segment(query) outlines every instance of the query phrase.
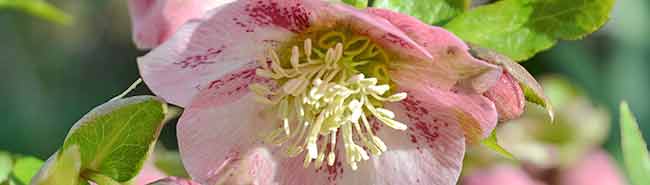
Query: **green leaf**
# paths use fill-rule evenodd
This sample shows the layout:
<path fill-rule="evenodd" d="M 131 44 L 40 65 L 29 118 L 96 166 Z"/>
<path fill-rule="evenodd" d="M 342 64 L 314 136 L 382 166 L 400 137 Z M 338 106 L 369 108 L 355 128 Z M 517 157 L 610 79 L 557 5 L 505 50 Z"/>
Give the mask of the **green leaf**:
<path fill-rule="evenodd" d="M 375 0 L 372 5 L 373 7 L 390 9 L 395 11 L 413 16 L 426 23 L 438 25 L 448 22 L 448 21 L 467 10 L 471 2 L 470 0 L 407 0 L 409 1 L 401 0 Z"/>
<path fill-rule="evenodd" d="M 368 0 L 342 0 L 342 2 L 343 2 L 350 5 L 354 6 L 358 8 L 366 8 L 368 5 Z"/>
<path fill-rule="evenodd" d="M 37 17 L 53 22 L 66 25 L 72 23 L 72 17 L 48 3 L 42 0 L 0 0 L 0 9 L 7 8 L 17 9 Z"/>
<path fill-rule="evenodd" d="M 480 47 L 474 44 L 470 44 L 470 52 L 473 56 L 486 61 L 493 64 L 496 64 L 502 67 L 516 80 L 518 81 L 522 89 L 523 89 L 526 100 L 541 106 L 545 108 L 551 122 L 554 120 L 554 114 L 552 105 L 548 97 L 544 93 L 542 87 L 532 75 L 522 66 L 506 56 L 500 54 L 489 49 Z"/>
<path fill-rule="evenodd" d="M 647 146 L 639 129 L 637 121 L 626 102 L 622 102 L 620 106 L 620 118 L 622 142 L 621 144 L 624 158 L 624 162 L 632 183 L 636 185 L 646 185 L 650 184 L 650 156 L 647 149 Z"/>
<path fill-rule="evenodd" d="M 60 151 L 52 155 L 45 163 L 41 169 L 38 173 L 32 180 L 32 185 L 53 185 L 55 184 L 78 185 L 81 166 L 81 155 L 79 152 L 79 147 L 75 145 L 69 147 L 61 153 Z"/>
<path fill-rule="evenodd" d="M 31 179 L 34 177 L 43 164 L 45 162 L 40 159 L 33 157 L 23 157 L 16 160 L 13 171 L 13 174 L 18 181 L 19 181 L 23 184 L 30 184 Z"/>
<path fill-rule="evenodd" d="M 488 5 L 479 7 L 463 14 L 450 21 L 445 27 L 466 41 L 489 48 L 506 55 L 515 60 L 520 61 L 528 59 L 537 53 L 551 47 L 560 39 L 579 39 L 597 30 L 607 21 L 615 0 L 504 0 Z"/>
<path fill-rule="evenodd" d="M 111 178 L 107 176 L 105 176 L 99 173 L 92 172 L 88 172 L 81 175 L 90 180 L 96 183 L 96 184 L 107 185 L 119 185 L 121 184 L 117 182 Z"/>
<path fill-rule="evenodd" d="M 119 182 L 125 182 L 137 175 L 147 157 L 151 151 L 163 125 L 168 106 L 161 100 L 152 96 L 139 96 L 124 99 L 120 99 L 108 102 L 94 109 L 77 122 L 68 134 L 63 146 L 63 150 L 67 149 L 72 146 L 79 146 L 82 160 L 82 173 L 84 174 L 90 171 L 109 177 Z"/>
<path fill-rule="evenodd" d="M 498 144 L 498 141 L 496 133 L 496 128 L 490 135 L 490 136 L 482 141 L 481 142 L 482 145 L 492 150 L 505 157 L 509 159 L 515 159 L 515 157 L 509 152 L 504 148 Z"/>
<path fill-rule="evenodd" d="M 1 183 L 7 180 L 13 167 L 13 163 L 11 157 L 11 156 L 8 152 L 0 151 L 0 183 Z"/>

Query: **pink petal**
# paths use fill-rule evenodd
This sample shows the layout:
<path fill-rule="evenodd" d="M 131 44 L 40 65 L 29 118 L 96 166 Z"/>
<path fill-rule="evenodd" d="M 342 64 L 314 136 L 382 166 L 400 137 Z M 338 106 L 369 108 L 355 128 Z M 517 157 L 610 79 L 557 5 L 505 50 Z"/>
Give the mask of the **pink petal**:
<path fill-rule="evenodd" d="M 312 20 L 311 13 L 323 3 L 319 1 L 306 1 L 294 0 L 278 3 L 274 0 L 257 1 L 247 0 L 242 0 L 222 6 L 210 12 L 202 19 L 190 21 L 179 29 L 169 40 L 138 60 L 141 75 L 151 90 L 171 103 L 181 106 L 187 106 L 191 100 L 199 91 L 208 87 L 216 80 L 221 79 L 232 71 L 263 58 L 267 49 L 292 37 L 297 32 L 308 28 Z M 285 8 L 292 9 L 290 13 L 279 11 Z"/>
<path fill-rule="evenodd" d="M 410 130 L 400 131 L 384 128 L 378 122 L 372 122 L 378 135 L 390 149 L 380 156 L 361 163 L 358 171 L 352 171 L 345 162 L 337 162 L 334 167 L 325 167 L 318 169 L 303 167 L 303 157 L 288 158 L 279 150 L 268 151 L 259 149 L 262 143 L 259 135 L 271 130 L 274 126 L 267 121 L 260 105 L 251 100 L 252 95 L 245 92 L 236 92 L 243 98 L 231 98 L 223 95 L 224 89 L 214 88 L 202 92 L 182 116 L 178 128 L 179 145 L 185 166 L 193 178 L 199 182 L 210 184 L 218 182 L 260 182 L 272 182 L 281 184 L 393 184 L 404 182 L 411 184 L 453 184 L 457 179 L 460 172 L 462 157 L 464 153 L 465 141 L 456 119 L 437 111 L 435 107 L 406 104 L 393 104 L 387 107 L 395 112 L 399 121 L 410 122 Z M 337 146 L 340 152 L 336 159 L 343 161 L 342 146 Z M 422 110 L 432 114 L 420 115 Z M 239 174 L 235 177 L 228 178 L 231 174 Z"/>
<path fill-rule="evenodd" d="M 353 31 L 359 34 L 368 36 L 371 39 L 376 43 L 393 54 L 399 55 L 403 60 L 431 60 L 431 55 L 426 50 L 426 49 L 417 43 L 401 30 L 390 22 L 383 18 L 344 4 L 333 3 L 320 15 L 322 22 L 340 22 L 347 23 Z"/>
<path fill-rule="evenodd" d="M 433 58 L 431 62 L 423 61 L 400 64 L 397 69 L 391 71 L 393 79 L 400 88 L 409 92 L 419 99 L 433 107 L 437 107 L 435 111 L 444 112 L 457 121 L 464 130 L 468 141 L 473 142 L 477 141 L 488 136 L 495 126 L 497 121 L 497 116 L 494 103 L 478 94 L 486 91 L 497 83 L 502 72 L 499 67 L 474 58 L 468 51 L 469 47 L 453 34 L 441 28 L 428 25 L 412 17 L 387 10 L 370 8 L 368 12 L 386 19 L 400 29 L 420 45 L 426 48 Z"/>
<path fill-rule="evenodd" d="M 129 0 L 129 9 L 133 26 L 133 39 L 139 49 L 148 49 L 156 47 L 166 40 L 183 24 L 187 21 L 194 18 L 198 18 L 208 10 L 218 6 L 233 1 L 231 0 L 213 0 L 209 1 L 201 0 Z"/>
<path fill-rule="evenodd" d="M 152 155 L 144 164 L 141 170 L 137 176 L 135 177 L 135 181 L 134 181 L 136 185 L 143 185 L 154 182 L 155 181 L 167 177 L 167 175 L 157 169 L 154 163 L 155 159 L 154 160 Z"/>
<path fill-rule="evenodd" d="M 397 131 L 389 128 L 385 128 L 377 120 L 372 121 L 373 129 L 388 147 L 387 151 L 379 156 L 372 156 L 369 160 L 359 163 L 359 168 L 355 171 L 346 164 L 342 142 L 337 142 L 337 158 L 334 166 L 324 166 L 314 170 L 313 163 L 307 168 L 303 167 L 304 155 L 293 158 L 287 158 L 281 153 L 275 153 L 273 161 L 279 162 L 273 182 L 286 185 L 299 184 L 308 184 L 329 185 L 340 184 L 344 185 L 361 184 L 384 185 L 407 184 L 411 185 L 450 184 L 455 184 L 460 173 L 462 161 L 465 149 L 465 143 L 461 128 L 454 124 L 447 124 L 440 119 L 436 119 L 433 114 L 415 118 L 411 117 L 412 112 L 407 110 L 404 105 L 394 104 L 387 108 L 394 110 L 399 121 L 408 122 L 415 126 L 406 131 Z"/>
<path fill-rule="evenodd" d="M 413 80 L 427 79 L 438 88 L 445 89 L 449 89 L 454 86 L 458 86 L 470 89 L 477 92 L 484 92 L 496 83 L 502 70 L 496 66 L 474 58 L 468 53 L 469 48 L 463 41 L 451 33 L 439 27 L 431 26 L 420 21 L 413 17 L 388 10 L 374 8 L 370 8 L 366 11 L 372 14 L 384 18 L 397 27 L 418 44 L 426 49 L 432 58 L 430 61 L 422 61 L 408 62 L 404 63 L 394 75 Z M 407 85 L 410 83 L 404 83 L 403 85 Z"/>
<path fill-rule="evenodd" d="M 272 156 L 269 150 L 262 148 L 257 148 L 252 150 L 248 153 L 233 161 L 219 170 L 219 175 L 209 179 L 207 184 L 226 185 L 261 185 L 274 184 L 273 180 L 274 170 L 276 167 L 276 162 L 272 160 Z"/>
<path fill-rule="evenodd" d="M 226 88 L 211 88 L 202 92 L 184 112 L 180 119 L 177 127 L 180 152 L 185 166 L 189 174 L 198 182 L 204 183 L 218 179 L 223 175 L 223 171 L 237 165 L 239 160 L 252 149 L 262 144 L 262 138 L 259 134 L 267 134 L 276 126 L 267 121 L 271 118 L 262 111 L 263 107 L 253 99 L 254 94 L 243 91 L 237 91 L 233 93 L 238 95 L 226 96 L 222 94 L 233 92 Z M 241 95 L 241 98 L 233 98 Z"/>
<path fill-rule="evenodd" d="M 493 101 L 499 114 L 499 120 L 503 122 L 509 120 L 514 119 L 518 117 L 523 113 L 525 104 L 525 100 L 523 92 L 519 84 L 509 73 L 504 71 L 501 77 L 495 86 L 494 86 L 486 92 L 485 91 L 484 96 Z"/>
<path fill-rule="evenodd" d="M 427 86 L 425 79 L 418 82 L 414 82 L 412 85 L 420 88 L 412 89 L 403 88 L 399 90 L 409 93 L 409 98 L 401 102 L 407 109 L 412 112 L 412 117 L 416 118 L 425 116 L 429 114 L 439 114 L 446 120 L 441 120 L 451 124 L 459 124 L 464 131 L 466 140 L 471 143 L 479 141 L 488 136 L 496 126 L 498 115 L 494 103 L 485 97 L 479 94 L 466 93 L 461 91 L 454 90 L 450 91 L 446 91 L 436 88 Z"/>
<path fill-rule="evenodd" d="M 626 184 L 621 174 L 613 161 L 606 152 L 599 150 L 589 154 L 583 158 L 575 165 L 565 170 L 560 177 L 560 185 L 624 185 Z"/>
<path fill-rule="evenodd" d="M 190 180 L 183 179 L 176 177 L 167 177 L 167 178 L 156 181 L 147 185 L 201 185 L 198 183 L 194 182 Z M 139 185 L 145 185 L 143 184 L 136 184 Z"/>
<path fill-rule="evenodd" d="M 449 184 L 456 184 L 461 171 L 463 158 L 465 151 L 465 138 L 461 129 L 454 119 L 450 119 L 443 113 L 438 112 L 432 107 L 424 107 L 409 103 L 390 104 L 386 107 L 395 112 L 397 120 L 409 125 L 409 129 L 405 131 L 398 131 L 388 128 L 383 128 L 379 123 L 374 124 L 379 137 L 383 140 L 388 147 L 388 151 L 383 154 L 378 158 L 373 158 L 375 184 L 400 184 L 427 185 L 438 184 L 442 185 Z M 429 114 L 420 114 L 427 110 Z M 409 97 L 406 102 L 413 99 Z"/>
<path fill-rule="evenodd" d="M 478 170 L 474 172 L 467 176 L 464 176 L 462 180 L 462 185 L 524 185 L 543 185 L 543 183 L 537 181 L 532 178 L 523 170 L 512 166 L 506 165 L 502 165 L 500 166 L 496 166 L 489 169 Z"/>
<path fill-rule="evenodd" d="M 280 44 L 312 26 L 317 26 L 323 28 L 340 23 L 347 23 L 353 31 L 367 35 L 377 43 L 392 53 L 399 54 L 401 60 L 432 61 L 431 54 L 401 30 L 383 18 L 366 13 L 346 5 L 336 4 L 329 4 L 315 0 L 293 0 L 289 1 L 265 0 L 260 1 L 244 0 L 225 5 L 210 12 L 202 19 L 191 21 L 182 27 L 166 42 L 139 60 L 141 74 L 148 86 L 158 95 L 170 102 L 185 107 L 197 93 L 208 86 L 213 81 L 222 77 L 225 73 L 259 59 L 264 60 L 264 52 L 269 48 Z M 430 62 L 416 62 L 427 66 L 426 77 L 439 78 L 443 80 L 435 81 L 436 85 L 449 87 L 458 83 L 459 79 L 453 76 L 449 77 L 447 70 L 456 70 L 451 73 L 471 74 L 472 78 L 485 79 L 480 75 L 476 75 L 477 71 L 485 71 L 485 68 L 473 66 L 460 66 L 450 65 L 454 68 L 430 68 Z M 488 86 L 492 83 L 467 83 L 473 86 Z M 457 57 L 453 57 L 448 60 L 463 64 L 463 58 L 456 62 Z M 467 52 L 461 51 L 457 56 L 468 56 Z M 461 78 L 471 78 L 467 75 Z M 287 12 L 285 8 L 292 11 Z M 462 72 L 460 67 L 464 67 Z"/>

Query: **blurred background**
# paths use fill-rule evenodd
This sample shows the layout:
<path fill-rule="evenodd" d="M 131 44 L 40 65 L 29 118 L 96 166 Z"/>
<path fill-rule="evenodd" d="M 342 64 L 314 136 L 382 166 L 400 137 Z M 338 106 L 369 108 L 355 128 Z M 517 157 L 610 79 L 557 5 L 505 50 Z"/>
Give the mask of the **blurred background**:
<path fill-rule="evenodd" d="M 146 52 L 137 50 L 131 40 L 130 22 L 125 1 L 94 1 L 48 0 L 53 4 L 72 16 L 75 22 L 68 25 L 55 24 L 12 9 L 0 9 L 0 106 L 0 149 L 45 159 L 61 145 L 68 130 L 77 120 L 94 107 L 105 102 L 120 93 L 139 77 L 135 59 Z M 648 61 L 650 56 L 650 4 L 647 0 L 619 0 L 608 24 L 601 30 L 579 41 L 562 41 L 556 46 L 523 63 L 526 68 L 537 77 L 552 74 L 564 76 L 575 86 L 583 90 L 595 105 L 603 107 L 612 115 L 612 128 L 604 147 L 619 160 L 619 150 L 618 104 L 620 100 L 627 100 L 637 117 L 645 138 L 650 138 L 650 101 L 648 97 L 650 93 L 650 65 Z M 169 148 L 175 148 L 174 125 L 169 123 L 163 131 L 161 141 Z M 141 86 L 132 94 L 148 94 L 146 87 Z M 587 118 L 591 115 L 574 115 Z M 583 125 L 589 127 L 589 121 Z"/>

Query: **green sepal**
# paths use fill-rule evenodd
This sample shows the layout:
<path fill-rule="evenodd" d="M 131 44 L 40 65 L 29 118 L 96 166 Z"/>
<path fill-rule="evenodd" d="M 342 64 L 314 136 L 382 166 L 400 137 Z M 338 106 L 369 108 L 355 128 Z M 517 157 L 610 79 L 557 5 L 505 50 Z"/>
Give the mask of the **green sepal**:
<path fill-rule="evenodd" d="M 497 134 L 496 133 L 496 129 L 494 129 L 490 136 L 483 140 L 481 142 L 482 145 L 508 159 L 515 160 L 515 157 L 508 151 L 504 148 L 498 144 Z"/>

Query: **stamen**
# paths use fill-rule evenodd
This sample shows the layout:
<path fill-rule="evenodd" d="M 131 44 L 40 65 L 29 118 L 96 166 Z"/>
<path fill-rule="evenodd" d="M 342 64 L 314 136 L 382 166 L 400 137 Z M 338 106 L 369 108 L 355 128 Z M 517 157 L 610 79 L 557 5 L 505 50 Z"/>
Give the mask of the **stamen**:
<path fill-rule="evenodd" d="M 286 145 L 286 154 L 293 158 L 305 152 L 303 165 L 307 167 L 314 161 L 314 167 L 319 168 L 325 162 L 330 166 L 335 165 L 337 140 L 341 138 L 346 163 L 353 169 L 357 168 L 359 162 L 370 159 L 370 155 L 380 155 L 388 149 L 385 143 L 374 134 L 368 119 L 373 117 L 390 127 L 399 130 L 406 130 L 406 125 L 395 120 L 395 113 L 382 107 L 382 102 L 397 102 L 406 98 L 406 93 L 391 93 L 390 80 L 385 72 L 386 54 L 366 37 L 351 37 L 350 42 L 346 42 L 346 35 L 341 32 L 328 32 L 318 39 L 316 49 L 312 43 L 312 39 L 305 39 L 302 46 L 292 46 L 289 51 L 290 55 L 283 58 L 274 50 L 268 50 L 270 65 L 265 62 L 260 62 L 261 68 L 257 69 L 257 75 L 275 80 L 280 88 L 274 89 L 261 84 L 253 84 L 249 87 L 255 95 L 255 100 L 264 104 L 272 105 L 271 109 L 277 112 L 278 122 L 273 122 L 279 126 L 264 138 L 270 143 Z M 301 47 L 303 51 L 301 58 Z"/>
<path fill-rule="evenodd" d="M 328 157 L 328 164 L 329 166 L 333 166 L 335 161 L 335 152 L 336 140 L 337 130 L 332 130 L 330 138 L 330 151 Z"/>

